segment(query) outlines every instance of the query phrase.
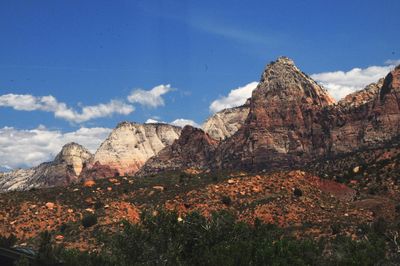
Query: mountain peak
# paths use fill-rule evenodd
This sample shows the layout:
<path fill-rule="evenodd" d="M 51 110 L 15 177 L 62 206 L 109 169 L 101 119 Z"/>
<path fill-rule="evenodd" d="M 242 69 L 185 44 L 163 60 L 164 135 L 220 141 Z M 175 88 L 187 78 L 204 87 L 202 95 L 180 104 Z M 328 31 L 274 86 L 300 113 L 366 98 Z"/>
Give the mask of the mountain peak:
<path fill-rule="evenodd" d="M 298 68 L 293 61 L 287 57 L 279 57 L 277 60 L 268 64 L 261 77 L 260 83 L 253 93 L 253 100 L 257 100 L 257 98 L 280 98 L 286 103 L 294 101 L 301 102 L 308 104 L 325 106 L 334 103 L 335 101 L 324 88 L 319 85 L 312 79 Z"/>
<path fill-rule="evenodd" d="M 85 162 L 91 159 L 93 155 L 86 148 L 79 144 L 74 142 L 71 142 L 64 145 L 59 153 L 56 157 L 54 161 L 57 162 L 65 162 L 70 165 L 73 165 L 74 167 L 75 172 L 79 175 L 80 171 L 81 171 L 83 162 Z"/>
<path fill-rule="evenodd" d="M 279 57 L 278 57 L 276 61 L 272 63 L 288 64 L 291 65 L 295 65 L 293 60 L 290 58 L 286 56 L 281 56 Z"/>

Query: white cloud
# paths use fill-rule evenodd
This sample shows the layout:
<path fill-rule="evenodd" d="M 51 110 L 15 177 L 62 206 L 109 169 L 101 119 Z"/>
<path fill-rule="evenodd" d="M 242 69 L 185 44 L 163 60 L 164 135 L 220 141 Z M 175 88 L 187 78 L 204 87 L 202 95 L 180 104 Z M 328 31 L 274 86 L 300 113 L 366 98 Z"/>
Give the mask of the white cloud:
<path fill-rule="evenodd" d="M 157 123 L 168 124 L 180 127 L 185 127 L 183 126 L 189 125 L 194 127 L 201 128 L 201 126 L 193 120 L 180 118 L 173 121 L 169 123 L 162 121 L 157 120 L 150 118 L 148 119 L 147 119 L 145 123 L 148 124 L 153 123 Z"/>
<path fill-rule="evenodd" d="M 114 114 L 119 114 L 128 115 L 134 111 L 134 107 L 121 101 L 116 100 L 112 100 L 108 103 L 82 107 L 81 113 L 69 107 L 64 103 L 59 101 L 54 97 L 50 95 L 48 96 L 37 97 L 32 95 L 26 94 L 21 95 L 17 94 L 6 94 L 4 95 L 0 95 L 0 106 L 5 107 L 10 107 L 16 110 L 23 111 L 33 111 L 37 110 L 54 113 L 54 116 L 71 122 L 80 123 L 88 121 L 97 118 L 112 116 Z"/>
<path fill-rule="evenodd" d="M 112 129 L 99 127 L 93 128 L 88 128 L 82 127 L 76 131 L 63 133 L 63 132 L 56 130 L 50 130 L 40 125 L 38 128 L 30 130 L 19 130 L 12 127 L 5 127 L 0 129 L 0 167 L 8 168 L 29 167 L 35 166 L 43 162 L 53 160 L 55 156 L 59 153 L 63 145 L 70 142 L 75 142 L 81 144 L 93 153 L 110 133 Z"/>
<path fill-rule="evenodd" d="M 242 105 L 246 102 L 247 99 L 251 97 L 252 93 L 253 90 L 257 87 L 258 83 L 259 82 L 252 82 L 244 86 L 234 89 L 229 92 L 228 96 L 224 96 L 212 102 L 209 108 L 211 112 L 213 112 L 214 113 L 227 108 L 230 108 Z"/>
<path fill-rule="evenodd" d="M 165 94 L 173 90 L 170 84 L 166 84 L 168 85 L 159 85 L 148 91 L 141 89 L 137 89 L 131 92 L 131 93 L 127 98 L 129 102 L 134 103 L 138 103 L 144 106 L 155 108 L 160 106 L 164 106 L 165 104 L 164 99 L 161 97 Z"/>
<path fill-rule="evenodd" d="M 146 120 L 145 123 L 145 124 L 158 123 L 166 123 L 164 122 L 153 119 L 150 118 Z"/>
<path fill-rule="evenodd" d="M 363 69 L 361 68 L 354 68 L 346 72 L 342 71 L 327 72 L 314 74 L 311 77 L 326 88 L 333 97 L 338 100 L 355 91 L 363 89 L 366 86 L 371 83 L 376 82 L 381 78 L 385 77 L 396 65 L 400 63 L 400 60 L 387 60 L 384 66 L 371 66 Z"/>
<path fill-rule="evenodd" d="M 185 119 L 177 119 L 173 121 L 170 124 L 181 127 L 183 127 L 187 125 L 193 126 L 194 127 L 201 128 L 201 126 L 194 121 L 193 120 Z"/>

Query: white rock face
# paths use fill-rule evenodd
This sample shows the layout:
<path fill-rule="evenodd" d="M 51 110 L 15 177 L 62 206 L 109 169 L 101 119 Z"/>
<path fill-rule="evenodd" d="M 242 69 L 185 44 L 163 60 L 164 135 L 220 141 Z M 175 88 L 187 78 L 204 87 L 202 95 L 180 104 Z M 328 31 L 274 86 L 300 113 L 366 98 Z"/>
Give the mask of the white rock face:
<path fill-rule="evenodd" d="M 84 164 L 90 160 L 93 156 L 89 151 L 82 146 L 78 144 L 74 143 L 70 143 L 70 144 L 65 145 L 61 151 L 56 157 L 54 161 L 60 163 L 64 163 L 71 167 L 73 171 L 76 176 L 79 176 L 83 168 Z"/>
<path fill-rule="evenodd" d="M 64 146 L 59 154 L 55 157 L 54 161 L 40 164 L 39 166 L 28 169 L 19 169 L 6 173 L 0 174 L 0 192 L 15 190 L 26 190 L 38 187 L 48 187 L 62 185 L 66 185 L 78 179 L 78 177 L 82 170 L 85 164 L 89 162 L 92 157 L 91 153 L 81 145 L 74 143 L 69 143 Z"/>
<path fill-rule="evenodd" d="M 243 106 L 225 109 L 221 111 L 216 113 L 212 116 L 208 118 L 201 128 L 212 137 L 217 140 L 222 140 L 231 136 L 242 126 L 249 113 L 249 106 L 246 104 Z"/>
<path fill-rule="evenodd" d="M 142 165 L 151 157 L 157 154 L 162 149 L 168 145 L 170 145 L 180 136 L 181 128 L 171 125 L 155 123 L 156 124 L 140 124 L 128 122 L 122 122 L 113 130 L 109 136 L 101 145 L 95 154 L 91 162 L 92 167 L 106 166 L 117 171 L 119 175 L 133 174 L 139 170 Z"/>

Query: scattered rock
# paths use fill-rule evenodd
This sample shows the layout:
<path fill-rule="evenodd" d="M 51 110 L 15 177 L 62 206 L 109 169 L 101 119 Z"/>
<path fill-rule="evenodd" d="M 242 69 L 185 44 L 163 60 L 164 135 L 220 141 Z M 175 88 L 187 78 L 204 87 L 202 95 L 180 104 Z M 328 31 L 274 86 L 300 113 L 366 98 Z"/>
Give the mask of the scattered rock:
<path fill-rule="evenodd" d="M 158 186 L 153 186 L 153 190 L 154 189 L 161 191 L 164 191 L 164 187 L 162 186 L 156 185 Z"/>
<path fill-rule="evenodd" d="M 96 183 L 96 182 L 92 180 L 87 180 L 89 181 L 85 181 L 83 186 L 86 187 L 91 187 L 95 185 Z"/>
<path fill-rule="evenodd" d="M 353 173 L 358 173 L 360 170 L 360 166 L 357 166 L 353 168 Z"/>
<path fill-rule="evenodd" d="M 51 202 L 47 202 L 45 205 L 48 209 L 52 210 L 55 206 L 55 204 Z"/>

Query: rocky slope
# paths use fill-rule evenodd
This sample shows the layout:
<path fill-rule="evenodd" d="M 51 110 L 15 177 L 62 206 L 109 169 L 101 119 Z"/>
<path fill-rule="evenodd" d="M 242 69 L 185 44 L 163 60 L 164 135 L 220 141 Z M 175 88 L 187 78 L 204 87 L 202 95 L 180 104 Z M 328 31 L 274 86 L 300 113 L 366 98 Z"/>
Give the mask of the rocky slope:
<path fill-rule="evenodd" d="M 82 178 L 95 178 L 119 175 L 133 174 L 138 171 L 149 158 L 155 155 L 166 146 L 170 145 L 180 136 L 181 128 L 165 124 L 140 124 L 128 122 L 122 122 L 112 131 L 108 138 L 104 141 L 96 152 L 93 158 L 84 170 L 82 174 Z"/>
<path fill-rule="evenodd" d="M 227 138 L 232 136 L 243 124 L 248 115 L 249 111 L 249 101 L 244 105 L 237 107 L 225 109 L 216 113 L 207 119 L 202 126 L 203 130 L 213 138 L 217 140 L 223 140 Z"/>
<path fill-rule="evenodd" d="M 36 167 L 28 169 L 20 169 L 7 173 L 3 173 L 0 177 L 0 191 L 23 190 L 39 187 L 49 187 L 69 184 L 74 181 L 77 180 L 82 170 L 92 157 L 91 153 L 81 145 L 74 143 L 70 143 L 65 145 L 52 162 L 43 163 Z"/>
<path fill-rule="evenodd" d="M 208 162 L 213 158 L 215 150 L 218 144 L 218 141 L 212 138 L 202 130 L 188 125 L 184 127 L 180 136 L 171 146 L 168 146 L 162 150 L 155 156 L 149 159 L 136 175 L 141 176 L 162 172 L 189 169 L 196 170 L 205 170 L 208 166 Z"/>
<path fill-rule="evenodd" d="M 136 222 L 140 221 L 140 212 L 157 210 L 161 207 L 170 210 L 176 210 L 184 220 L 185 213 L 196 211 L 208 217 L 212 212 L 224 210 L 234 213 L 242 221 L 254 223 L 256 219 L 267 223 L 276 224 L 297 234 L 308 235 L 318 238 L 324 235 L 333 237 L 337 234 L 350 235 L 356 239 L 365 237 L 360 233 L 365 223 L 370 223 L 382 216 L 387 222 L 396 223 L 395 207 L 398 203 L 398 187 L 396 197 L 367 195 L 365 189 L 356 190 L 346 185 L 321 179 L 314 175 L 299 171 L 291 171 L 268 174 L 254 174 L 236 173 L 220 176 L 213 174 L 187 175 L 183 178 L 180 174 L 167 174 L 160 176 L 150 176 L 146 178 L 118 177 L 93 181 L 90 185 L 77 183 L 66 187 L 59 187 L 23 192 L 0 193 L 0 235 L 7 235 L 12 231 L 18 238 L 20 244 L 37 246 L 40 233 L 46 230 L 50 231 L 58 243 L 84 250 L 92 250 L 101 248 L 96 240 L 100 232 L 108 234 L 114 233 L 122 228 L 121 220 Z M 93 213 L 97 218 L 97 225 L 85 229 L 81 224 L 82 217 Z"/>

